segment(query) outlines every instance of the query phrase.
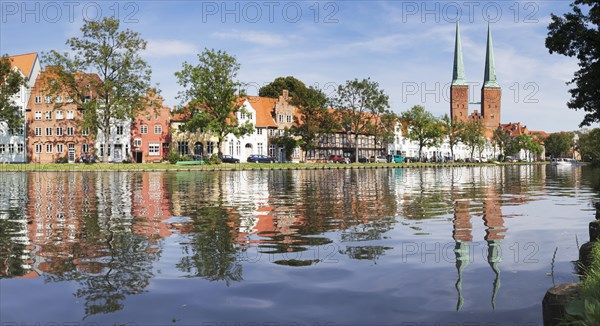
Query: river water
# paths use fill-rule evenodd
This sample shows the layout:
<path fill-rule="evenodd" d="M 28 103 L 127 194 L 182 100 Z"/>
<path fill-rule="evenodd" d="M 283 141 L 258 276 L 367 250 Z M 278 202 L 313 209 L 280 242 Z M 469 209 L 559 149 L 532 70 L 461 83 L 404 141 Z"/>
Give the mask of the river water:
<path fill-rule="evenodd" d="M 529 166 L 402 169 L 194 172 L 1 172 L 0 178 L 0 324 L 79 325 L 85 324 L 128 325 L 432 325 L 469 324 L 541 325 L 541 301 L 546 290 L 553 285 L 577 280 L 574 268 L 579 246 L 588 240 L 587 226 L 594 216 L 592 201 L 597 200 L 600 171 L 585 167 Z"/>

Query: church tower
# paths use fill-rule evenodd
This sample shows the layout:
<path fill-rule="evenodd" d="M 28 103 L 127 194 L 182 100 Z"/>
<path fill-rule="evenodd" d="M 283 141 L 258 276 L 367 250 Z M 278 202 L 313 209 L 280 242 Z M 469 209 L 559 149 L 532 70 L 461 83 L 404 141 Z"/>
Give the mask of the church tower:
<path fill-rule="evenodd" d="M 463 61 L 461 40 L 460 35 L 459 24 L 457 21 L 456 28 L 453 75 L 452 82 L 450 89 L 451 117 L 452 119 L 456 118 L 463 121 L 466 121 L 468 117 L 468 110 L 469 92 L 467 83 L 465 79 L 465 73 Z"/>
<path fill-rule="evenodd" d="M 501 100 L 501 89 L 496 80 L 496 75 L 493 52 L 491 28 L 488 22 L 488 30 L 486 56 L 484 78 L 484 82 L 481 91 L 481 113 L 483 116 L 484 125 L 487 133 L 492 132 L 500 126 Z"/>

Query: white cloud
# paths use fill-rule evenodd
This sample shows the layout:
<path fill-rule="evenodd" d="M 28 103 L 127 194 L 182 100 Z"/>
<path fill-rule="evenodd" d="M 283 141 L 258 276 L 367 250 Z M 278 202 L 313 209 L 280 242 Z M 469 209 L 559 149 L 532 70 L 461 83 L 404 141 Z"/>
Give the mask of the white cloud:
<path fill-rule="evenodd" d="M 170 40 L 152 39 L 148 40 L 148 44 L 145 53 L 146 55 L 156 57 L 174 56 L 195 54 L 199 52 L 198 51 L 195 45 L 183 41 L 175 40 Z"/>
<path fill-rule="evenodd" d="M 279 35 L 271 33 L 264 32 L 248 31 L 243 31 L 233 30 L 229 32 L 217 32 L 212 34 L 212 36 L 220 39 L 229 40 L 237 40 L 269 46 L 280 45 L 287 43 L 285 39 Z"/>

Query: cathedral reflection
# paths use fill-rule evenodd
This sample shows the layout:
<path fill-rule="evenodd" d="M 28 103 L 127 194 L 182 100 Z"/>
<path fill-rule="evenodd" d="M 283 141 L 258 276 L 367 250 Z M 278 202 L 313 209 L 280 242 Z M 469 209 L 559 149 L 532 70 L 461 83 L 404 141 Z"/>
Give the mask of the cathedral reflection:
<path fill-rule="evenodd" d="M 491 305 L 495 309 L 495 300 L 500 288 L 500 272 L 499 265 L 502 261 L 500 251 L 500 246 L 506 230 L 501 209 L 500 198 L 493 188 L 488 188 L 485 198 L 482 203 L 482 216 L 485 228 L 485 234 L 484 239 L 487 244 L 487 262 L 493 271 L 495 276 L 492 287 Z M 468 245 L 473 241 L 472 228 L 471 201 L 462 199 L 457 199 L 454 205 L 453 228 L 453 238 L 455 242 L 455 246 L 456 268 L 458 273 L 458 277 L 455 285 L 458 295 L 456 310 L 460 310 L 464 302 L 462 287 L 463 281 L 463 273 L 469 264 L 472 258 L 470 255 L 474 254 Z"/>

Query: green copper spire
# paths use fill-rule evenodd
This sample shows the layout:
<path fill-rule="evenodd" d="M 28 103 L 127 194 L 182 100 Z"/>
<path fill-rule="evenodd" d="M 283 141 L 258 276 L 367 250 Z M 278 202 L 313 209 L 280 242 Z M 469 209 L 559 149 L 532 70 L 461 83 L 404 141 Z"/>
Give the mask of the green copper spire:
<path fill-rule="evenodd" d="M 500 87 L 496 80 L 496 74 L 494 60 L 491 29 L 489 22 L 488 23 L 488 33 L 487 42 L 486 57 L 484 78 L 484 82 L 483 87 Z"/>
<path fill-rule="evenodd" d="M 462 48 L 461 40 L 460 35 L 459 24 L 457 21 L 456 27 L 455 46 L 454 59 L 453 74 L 452 85 L 466 85 L 464 65 L 463 63 Z"/>

